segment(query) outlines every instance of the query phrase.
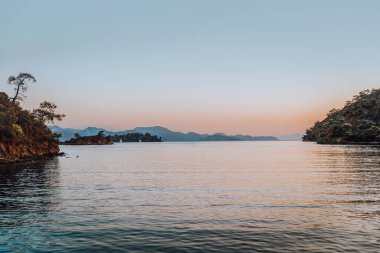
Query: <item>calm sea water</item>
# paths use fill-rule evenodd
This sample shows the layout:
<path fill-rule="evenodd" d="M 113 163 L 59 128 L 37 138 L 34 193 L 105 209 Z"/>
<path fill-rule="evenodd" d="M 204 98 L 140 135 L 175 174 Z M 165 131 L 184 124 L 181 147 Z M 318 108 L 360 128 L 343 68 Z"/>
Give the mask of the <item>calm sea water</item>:
<path fill-rule="evenodd" d="M 70 157 L 62 157 L 43 162 L 9 166 L 0 169 L 0 252 L 295 252 L 303 251 L 316 252 L 380 252 L 380 148 L 361 146 L 326 146 L 309 143 L 293 142 L 201 142 L 196 143 L 142 143 L 116 144 L 112 146 L 63 146 L 62 150 Z"/>

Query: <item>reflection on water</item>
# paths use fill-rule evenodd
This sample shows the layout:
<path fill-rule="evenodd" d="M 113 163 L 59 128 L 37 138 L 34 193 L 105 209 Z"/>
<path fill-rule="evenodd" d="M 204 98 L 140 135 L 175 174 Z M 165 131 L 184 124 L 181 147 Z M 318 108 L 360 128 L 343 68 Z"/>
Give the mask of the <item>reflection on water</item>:
<path fill-rule="evenodd" d="M 42 251 L 77 252 L 150 252 L 239 252 L 244 251 L 271 252 L 307 251 L 316 252 L 377 252 L 380 245 L 380 152 L 379 147 L 357 146 L 326 146 L 309 143 L 287 142 L 219 142 L 215 143 L 132 143 L 103 146 L 62 147 L 71 158 L 58 158 L 43 162 L 8 166 L 0 169 L 0 252 L 38 252 Z"/>
<path fill-rule="evenodd" d="M 53 220 L 52 215 L 58 203 L 59 187 L 58 158 L 47 160 L 27 163 L 25 164 L 18 164 L 4 165 L 0 166 L 0 252 L 7 251 L 18 251 L 25 248 L 28 244 L 33 245 L 35 236 L 37 236 L 41 229 L 40 224 L 46 224 Z"/>

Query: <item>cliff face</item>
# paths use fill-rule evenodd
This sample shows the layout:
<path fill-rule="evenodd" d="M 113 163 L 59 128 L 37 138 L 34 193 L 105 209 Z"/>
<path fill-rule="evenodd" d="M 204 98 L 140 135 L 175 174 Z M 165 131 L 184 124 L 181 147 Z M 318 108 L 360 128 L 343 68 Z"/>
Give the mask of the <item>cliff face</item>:
<path fill-rule="evenodd" d="M 304 141 L 310 141 L 322 144 L 380 144 L 380 89 L 373 89 L 372 91 L 366 90 L 361 92 L 352 99 L 352 101 L 347 101 L 345 107 L 339 110 L 338 109 L 334 109 L 329 112 L 324 120 L 316 122 L 313 127 L 309 128 L 303 138 Z"/>
<path fill-rule="evenodd" d="M 52 133 L 41 118 L 27 110 L 23 110 L 19 105 L 19 103 L 11 101 L 5 93 L 0 93 L 0 163 L 4 163 L 28 160 L 39 158 L 46 156 L 53 156 L 59 154 L 59 145 L 58 136 Z"/>

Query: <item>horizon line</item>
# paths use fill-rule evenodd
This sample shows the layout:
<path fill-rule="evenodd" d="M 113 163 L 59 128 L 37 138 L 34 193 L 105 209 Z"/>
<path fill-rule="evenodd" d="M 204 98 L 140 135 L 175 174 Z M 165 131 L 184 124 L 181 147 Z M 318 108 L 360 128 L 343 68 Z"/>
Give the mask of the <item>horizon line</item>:
<path fill-rule="evenodd" d="M 117 130 L 111 130 L 101 127 L 93 126 L 89 126 L 82 128 L 62 127 L 57 124 L 50 124 L 52 125 L 48 125 L 48 127 L 52 127 L 55 126 L 60 128 L 63 129 L 80 130 L 81 131 L 85 130 L 89 128 L 93 128 L 102 129 L 109 132 L 115 132 L 132 131 L 137 128 L 152 128 L 157 127 L 166 129 L 172 132 L 182 133 L 185 134 L 194 133 L 202 135 L 210 135 L 223 134 L 229 136 L 242 135 L 255 137 L 262 136 L 270 136 L 277 137 L 286 136 L 299 135 L 303 135 L 306 133 L 297 132 L 299 133 L 292 133 L 276 135 L 271 134 L 261 135 L 255 135 L 242 133 L 232 134 L 227 134 L 223 132 L 219 131 L 220 132 L 206 133 L 201 133 L 193 131 L 182 131 L 170 129 L 170 128 L 158 125 L 148 126 L 137 126 L 133 128 L 129 129 Z"/>

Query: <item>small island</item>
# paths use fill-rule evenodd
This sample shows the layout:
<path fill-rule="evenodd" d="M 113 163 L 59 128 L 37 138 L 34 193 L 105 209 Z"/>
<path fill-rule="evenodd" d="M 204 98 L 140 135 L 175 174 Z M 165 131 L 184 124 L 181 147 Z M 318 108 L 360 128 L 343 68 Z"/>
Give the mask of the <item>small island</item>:
<path fill-rule="evenodd" d="M 59 155 L 59 139 L 60 135 L 52 133 L 46 124 L 51 123 L 55 120 L 60 120 L 66 115 L 54 113 L 57 106 L 53 103 L 45 101 L 41 103 L 39 108 L 30 111 L 23 109 L 20 105 L 25 98 L 25 92 L 27 88 L 27 82 L 36 82 L 36 80 L 31 74 L 25 73 L 21 73 L 16 76 L 11 76 L 7 79 L 9 84 L 15 86 L 15 93 L 11 98 L 5 92 L 0 92 L 0 164 L 30 160 L 40 159 L 44 157 L 55 156 Z"/>
<path fill-rule="evenodd" d="M 148 133 L 144 134 L 138 133 L 130 133 L 122 135 L 118 135 L 106 136 L 103 131 L 99 131 L 97 135 L 89 136 L 81 136 L 77 133 L 74 137 L 69 140 L 59 143 L 62 145 L 110 145 L 116 142 L 162 142 L 161 138 L 156 136 L 157 135 L 152 135 Z"/>
<path fill-rule="evenodd" d="M 62 145 L 109 145 L 113 144 L 111 137 L 107 136 L 104 135 L 104 131 L 99 131 L 97 135 L 91 136 L 80 136 L 79 134 L 75 134 L 74 138 L 71 139 L 60 143 Z"/>
<path fill-rule="evenodd" d="M 110 136 L 113 142 L 162 142 L 162 139 L 156 135 L 152 135 L 149 133 L 141 134 L 143 133 L 127 133 L 129 134 L 118 135 L 114 135 Z"/>
<path fill-rule="evenodd" d="M 341 109 L 333 109 L 329 112 L 324 120 L 316 122 L 313 127 L 306 130 L 306 133 L 303 137 L 303 141 L 307 141 L 316 142 L 320 144 L 363 144 L 380 145 L 380 89 L 374 89 L 372 90 L 365 90 L 354 96 L 351 101 L 347 101 L 345 106 Z"/>

